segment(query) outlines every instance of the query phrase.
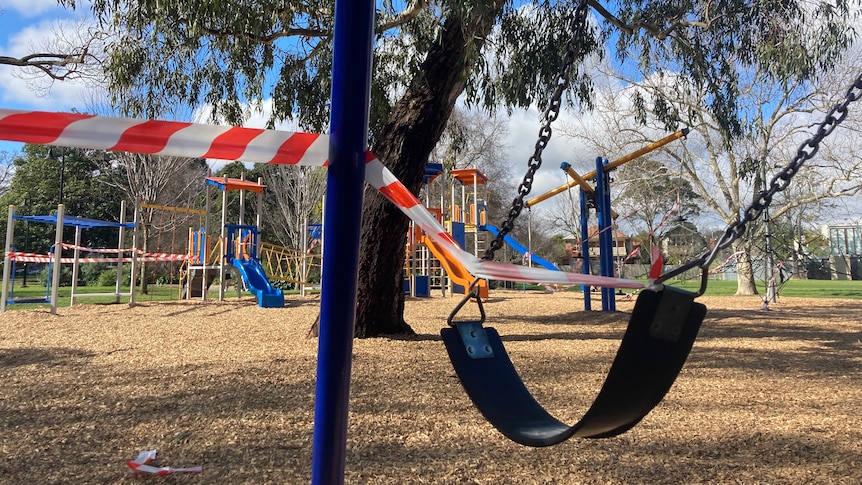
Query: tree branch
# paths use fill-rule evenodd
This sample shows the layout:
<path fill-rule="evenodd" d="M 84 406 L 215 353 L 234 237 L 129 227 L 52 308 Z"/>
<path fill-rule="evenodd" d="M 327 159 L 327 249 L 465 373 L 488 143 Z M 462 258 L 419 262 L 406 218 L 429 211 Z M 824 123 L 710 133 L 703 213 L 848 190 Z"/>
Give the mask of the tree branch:
<path fill-rule="evenodd" d="M 428 5 L 428 0 L 412 0 L 405 9 L 391 18 L 382 20 L 376 27 L 375 30 L 378 33 L 385 31 L 392 28 L 398 27 L 417 17 Z"/>
<path fill-rule="evenodd" d="M 329 36 L 330 32 L 316 29 L 304 28 L 284 28 L 266 35 L 259 35 L 249 32 L 238 32 L 222 29 L 215 29 L 204 26 L 199 26 L 202 33 L 218 38 L 225 38 L 232 37 L 241 38 L 266 45 L 270 45 L 281 38 L 294 37 L 298 36 L 312 38 L 321 38 Z M 185 25 L 190 25 L 189 19 L 180 19 L 178 24 Z"/>
<path fill-rule="evenodd" d="M 40 70 L 53 79 L 58 80 L 64 80 L 72 77 L 76 77 L 79 73 L 78 67 L 85 64 L 87 60 L 99 61 L 95 56 L 89 55 L 87 47 L 83 47 L 80 52 L 71 54 L 51 53 L 35 53 L 23 57 L 17 58 L 9 56 L 0 56 L 0 64 L 21 67 L 32 67 Z"/>
<path fill-rule="evenodd" d="M 642 30 L 659 40 L 664 40 L 671 35 L 675 31 L 683 27 L 698 27 L 706 29 L 710 27 L 712 21 L 708 20 L 704 22 L 690 21 L 685 21 L 681 19 L 672 19 L 668 21 L 670 25 L 667 29 L 662 30 L 657 26 L 642 22 L 631 24 L 627 24 L 611 13 L 606 9 L 596 0 L 589 0 L 589 5 L 600 15 L 615 27 L 628 34 L 632 34 L 638 30 Z"/>

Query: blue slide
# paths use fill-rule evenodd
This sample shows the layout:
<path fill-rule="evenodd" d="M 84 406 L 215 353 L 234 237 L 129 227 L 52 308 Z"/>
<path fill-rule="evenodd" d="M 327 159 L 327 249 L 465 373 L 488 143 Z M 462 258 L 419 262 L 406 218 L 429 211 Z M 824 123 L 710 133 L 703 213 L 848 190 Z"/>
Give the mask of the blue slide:
<path fill-rule="evenodd" d="M 504 238 L 504 241 L 516 251 L 522 255 L 522 256 L 530 250 L 519 243 L 513 238 L 507 234 Z M 532 262 L 550 270 L 560 270 L 555 265 L 544 259 L 534 254 L 531 254 L 531 260 Z M 490 225 L 485 225 L 480 227 L 480 229 L 486 230 L 496 237 L 499 233 L 499 229 L 497 227 Z"/>
<path fill-rule="evenodd" d="M 242 261 L 237 258 L 233 258 L 232 262 L 233 266 L 237 268 L 248 290 L 256 296 L 259 306 L 263 308 L 280 308 L 284 307 L 284 296 L 282 290 L 273 287 L 266 276 L 263 268 L 256 259 L 250 259 Z"/>

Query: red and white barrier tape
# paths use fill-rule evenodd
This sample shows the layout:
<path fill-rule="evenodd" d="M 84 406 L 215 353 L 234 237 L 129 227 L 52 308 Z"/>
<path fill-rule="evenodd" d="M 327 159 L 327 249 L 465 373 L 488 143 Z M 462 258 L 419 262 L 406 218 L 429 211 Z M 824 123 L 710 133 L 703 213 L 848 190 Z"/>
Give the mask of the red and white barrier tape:
<path fill-rule="evenodd" d="M 196 124 L 180 122 L 101 117 L 91 115 L 10 110 L 0 108 L 0 139 L 22 142 L 198 158 L 210 158 L 258 163 L 321 166 L 327 165 L 329 140 L 327 135 L 287 132 L 271 130 Z M 600 287 L 641 288 L 642 284 L 636 281 L 535 268 L 482 260 L 462 250 L 437 220 L 419 201 L 372 153 L 366 153 L 366 181 L 378 190 L 414 221 L 439 245 L 477 278 L 567 284 L 583 284 Z"/>
<path fill-rule="evenodd" d="M 651 259 L 652 261 L 648 276 L 649 280 L 654 280 L 660 277 L 663 267 L 664 263 L 663 256 L 660 250 L 657 246 L 653 245 L 651 248 Z"/>
<path fill-rule="evenodd" d="M 633 258 L 639 255 L 642 246 L 639 244 L 637 244 L 632 251 L 621 260 L 617 266 L 617 274 L 620 273 L 624 264 Z"/>
<path fill-rule="evenodd" d="M 77 259 L 79 263 L 116 263 L 121 261 L 128 264 L 134 260 L 140 262 L 159 262 L 182 261 L 188 259 L 188 255 L 174 254 L 154 254 L 152 255 L 133 258 L 129 257 L 119 258 L 100 258 L 80 257 Z M 9 261 L 27 262 L 50 263 L 54 261 L 53 255 L 15 252 L 9 252 Z M 59 261 L 63 264 L 71 264 L 75 262 L 75 257 L 62 257 Z"/>
<path fill-rule="evenodd" d="M 723 262 L 719 265 L 709 271 L 710 274 L 714 274 L 720 271 L 723 267 L 727 266 L 732 259 L 744 253 L 744 251 L 738 251 L 733 253 Z"/>
<path fill-rule="evenodd" d="M 156 476 L 165 476 L 178 473 L 202 473 L 202 467 L 198 466 L 181 468 L 165 467 L 157 467 L 147 464 L 154 460 L 156 456 L 156 450 L 147 450 L 142 452 L 133 460 L 126 461 L 127 466 L 135 473 L 155 475 Z"/>
<path fill-rule="evenodd" d="M 116 254 L 121 252 L 126 253 L 135 253 L 139 255 L 151 259 L 145 259 L 139 256 L 138 260 L 143 261 L 178 261 L 190 259 L 187 254 L 165 253 L 159 253 L 145 252 L 141 249 L 129 248 L 118 249 L 106 248 L 91 248 L 63 243 L 62 246 L 65 249 L 78 250 L 82 252 L 92 253 Z"/>

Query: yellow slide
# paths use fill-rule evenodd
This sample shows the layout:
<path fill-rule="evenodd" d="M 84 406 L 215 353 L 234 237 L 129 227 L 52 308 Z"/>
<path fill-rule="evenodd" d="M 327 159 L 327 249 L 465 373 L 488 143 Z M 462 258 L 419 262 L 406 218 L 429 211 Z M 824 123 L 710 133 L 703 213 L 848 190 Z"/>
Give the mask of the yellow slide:
<path fill-rule="evenodd" d="M 464 287 L 464 292 L 468 288 L 475 278 L 462 264 L 455 259 L 451 257 L 434 242 L 431 238 L 423 236 L 422 241 L 430 250 L 435 257 L 440 261 L 448 276 L 454 283 Z M 479 292 L 479 297 L 483 299 L 488 298 L 488 292 L 487 281 L 483 279 L 478 282 Z"/>

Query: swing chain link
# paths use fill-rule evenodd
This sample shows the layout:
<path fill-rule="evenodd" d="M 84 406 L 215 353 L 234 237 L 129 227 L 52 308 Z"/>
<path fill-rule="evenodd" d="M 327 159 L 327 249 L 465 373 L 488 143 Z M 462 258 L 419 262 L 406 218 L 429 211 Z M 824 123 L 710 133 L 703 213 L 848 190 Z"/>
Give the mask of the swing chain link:
<path fill-rule="evenodd" d="M 557 77 L 555 90 L 550 97 L 548 105 L 543 115 L 544 122 L 540 129 L 534 152 L 528 161 L 528 169 L 522 181 L 517 190 L 517 196 L 513 202 L 507 218 L 502 224 L 497 236 L 492 240 L 485 252 L 483 259 L 492 260 L 495 252 L 503 246 L 504 239 L 514 227 L 515 222 L 524 208 L 524 199 L 531 191 L 534 178 L 542 163 L 542 154 L 548 143 L 552 134 L 551 124 L 558 118 L 562 107 L 562 96 L 570 84 L 570 75 L 572 66 L 583 54 L 581 45 L 586 35 L 586 24 L 588 9 L 588 0 L 580 0 L 574 15 L 569 26 L 569 31 L 573 33 L 566 43 Z"/>
<path fill-rule="evenodd" d="M 815 134 L 800 145 L 794 158 L 778 173 L 771 179 L 769 188 L 762 191 L 748 208 L 746 208 L 741 219 L 728 225 L 720 239 L 711 250 L 705 252 L 697 259 L 668 272 L 660 276 L 656 282 L 660 283 L 667 280 L 690 269 L 700 268 L 703 274 L 700 295 L 705 291 L 705 282 L 709 267 L 717 257 L 719 251 L 728 247 L 745 233 L 747 224 L 756 220 L 771 203 L 775 194 L 785 190 L 789 185 L 792 178 L 798 173 L 804 162 L 812 158 L 819 150 L 821 142 L 834 131 L 837 126 L 847 117 L 850 103 L 862 98 L 862 73 L 855 80 L 848 90 L 843 101 L 835 105 L 827 114 L 824 119 L 819 125 Z"/>

